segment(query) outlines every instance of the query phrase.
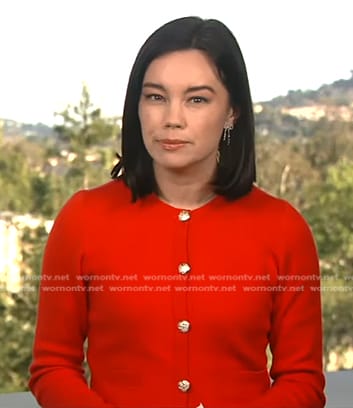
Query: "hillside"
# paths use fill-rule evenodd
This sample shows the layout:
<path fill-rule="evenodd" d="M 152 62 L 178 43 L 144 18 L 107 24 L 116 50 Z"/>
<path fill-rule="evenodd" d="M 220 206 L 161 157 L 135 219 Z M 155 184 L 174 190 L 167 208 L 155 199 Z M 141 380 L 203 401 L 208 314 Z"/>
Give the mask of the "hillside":
<path fill-rule="evenodd" d="M 14 139 L 20 137 L 39 139 L 47 138 L 52 137 L 54 133 L 52 128 L 46 125 L 41 123 L 33 124 L 29 124 L 18 122 L 13 120 L 5 119 L 0 119 L 0 130 L 5 138 L 12 138 Z"/>
<path fill-rule="evenodd" d="M 303 91 L 302 90 L 290 91 L 284 96 L 280 96 L 268 101 L 255 104 L 254 108 L 255 112 L 256 130 L 258 135 L 263 136 L 271 135 L 282 138 L 294 137 L 298 136 L 303 137 L 311 137 L 319 130 L 325 133 L 331 134 L 334 126 L 338 132 L 344 128 L 349 128 L 353 122 L 353 71 L 350 79 L 341 79 L 329 84 L 322 85 L 319 89 Z"/>
<path fill-rule="evenodd" d="M 353 71 L 351 71 L 351 79 L 341 79 L 329 84 L 325 84 L 316 90 L 292 90 L 288 92 L 286 96 L 280 96 L 264 103 L 273 107 L 286 107 L 286 108 L 317 105 L 352 106 L 353 100 Z"/>

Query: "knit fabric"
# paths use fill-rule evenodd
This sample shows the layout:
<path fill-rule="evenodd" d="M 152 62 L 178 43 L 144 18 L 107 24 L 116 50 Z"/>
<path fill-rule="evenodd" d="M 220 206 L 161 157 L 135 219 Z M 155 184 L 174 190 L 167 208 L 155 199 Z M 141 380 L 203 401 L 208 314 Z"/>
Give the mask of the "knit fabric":
<path fill-rule="evenodd" d="M 311 231 L 302 216 L 286 201 L 273 197 L 255 186 L 245 197 L 231 202 L 220 196 L 194 211 L 182 211 L 163 202 L 153 194 L 132 204 L 130 190 L 118 179 L 96 188 L 78 192 L 67 202 L 57 217 L 47 243 L 43 263 L 37 326 L 31 368 L 30 388 L 43 408 L 196 408 L 201 402 L 205 408 L 321 408 L 325 406 L 324 379 L 322 371 L 322 330 L 318 257 Z M 91 372 L 91 381 L 88 385 L 82 369 L 84 340 L 88 338 L 87 358 Z M 267 369 L 266 347 L 270 344 L 273 355 L 271 370 Z"/>

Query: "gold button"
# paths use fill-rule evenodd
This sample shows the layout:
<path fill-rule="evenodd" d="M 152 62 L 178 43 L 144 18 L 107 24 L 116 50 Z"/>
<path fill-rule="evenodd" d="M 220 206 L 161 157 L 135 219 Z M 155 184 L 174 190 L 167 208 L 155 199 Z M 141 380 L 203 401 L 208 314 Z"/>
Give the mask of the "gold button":
<path fill-rule="evenodd" d="M 190 212 L 186 210 L 182 210 L 182 212 L 181 210 L 178 216 L 179 220 L 183 222 L 188 221 L 191 217 Z"/>
<path fill-rule="evenodd" d="M 183 320 L 178 322 L 178 327 L 179 331 L 183 333 L 187 333 L 190 329 L 190 322 L 186 320 Z"/>
<path fill-rule="evenodd" d="M 179 390 L 181 390 L 183 392 L 187 392 L 189 390 L 191 385 L 189 381 L 187 380 L 182 380 L 178 382 L 178 386 Z"/>
<path fill-rule="evenodd" d="M 183 275 L 184 275 L 190 271 L 191 269 L 191 267 L 186 263 L 181 263 L 180 265 L 179 263 L 178 269 L 179 273 Z"/>

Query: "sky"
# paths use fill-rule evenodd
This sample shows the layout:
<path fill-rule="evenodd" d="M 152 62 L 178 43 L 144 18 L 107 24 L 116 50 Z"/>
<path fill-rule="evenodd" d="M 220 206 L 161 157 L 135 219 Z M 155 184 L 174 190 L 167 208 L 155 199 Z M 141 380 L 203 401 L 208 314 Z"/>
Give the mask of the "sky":
<path fill-rule="evenodd" d="M 79 99 L 83 83 L 87 84 L 94 104 L 108 116 L 121 116 L 129 73 L 139 48 L 148 36 L 161 25 L 172 19 L 189 15 L 219 19 L 229 27 L 239 42 L 246 62 L 253 102 L 268 100 L 292 90 L 316 89 L 323 84 L 350 77 L 353 69 L 353 0 L 183 0 L 139 0 L 0 0 L 0 117 L 30 123 L 42 122 L 51 125 L 56 121 L 54 113 L 62 111 L 68 104 L 75 104 Z"/>

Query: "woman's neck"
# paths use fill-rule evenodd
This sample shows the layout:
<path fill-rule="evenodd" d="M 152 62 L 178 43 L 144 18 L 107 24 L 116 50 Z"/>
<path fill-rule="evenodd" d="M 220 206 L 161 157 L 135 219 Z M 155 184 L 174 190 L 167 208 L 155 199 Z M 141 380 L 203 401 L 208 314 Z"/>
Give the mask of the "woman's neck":
<path fill-rule="evenodd" d="M 155 166 L 155 176 L 158 187 L 158 194 L 160 199 L 174 207 L 191 210 L 196 209 L 204 205 L 215 197 L 215 193 L 211 184 L 212 177 L 208 174 L 197 174 L 186 171 L 170 171 L 167 169 L 162 169 Z"/>

